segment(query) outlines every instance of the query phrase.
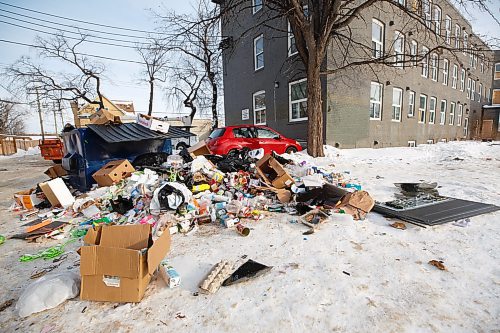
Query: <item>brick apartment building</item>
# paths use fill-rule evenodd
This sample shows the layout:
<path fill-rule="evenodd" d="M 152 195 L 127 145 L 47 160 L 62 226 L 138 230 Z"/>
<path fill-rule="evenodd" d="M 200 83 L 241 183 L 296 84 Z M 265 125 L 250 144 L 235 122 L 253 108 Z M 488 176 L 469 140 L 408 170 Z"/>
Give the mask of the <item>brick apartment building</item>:
<path fill-rule="evenodd" d="M 475 139 L 488 140 L 500 140 L 500 50 L 494 50 L 494 61 L 492 83 L 492 98 L 489 105 L 484 105 L 482 111 L 480 119 L 475 119 L 475 126 L 476 130 L 475 135 Z"/>
<path fill-rule="evenodd" d="M 491 101 L 492 52 L 472 31 L 470 23 L 446 0 L 423 1 L 395 0 L 404 5 L 422 8 L 421 13 L 426 21 L 427 29 L 408 24 L 409 18 L 386 2 L 365 10 L 360 18 L 353 21 L 350 27 L 354 39 L 373 46 L 374 54 L 393 54 L 409 62 L 401 66 L 376 65 L 368 68 L 356 67 L 322 77 L 322 87 L 325 139 L 327 144 L 345 148 L 399 146 L 472 138 L 480 123 L 483 106 Z M 244 124 L 265 124 L 289 137 L 299 140 L 307 140 L 307 98 L 304 69 L 294 46 L 294 38 L 290 31 L 286 18 L 276 18 L 266 22 L 267 26 L 260 23 L 269 18 L 268 9 L 261 0 L 249 0 L 230 18 L 222 21 L 222 34 L 226 43 L 223 55 L 225 116 L 227 125 Z M 408 61 L 412 57 L 427 52 L 441 44 L 464 52 L 435 52 L 419 61 Z M 336 46 L 329 45 L 324 67 L 329 68 L 338 55 Z M 223 7 L 225 0 L 212 0 Z M 307 1 L 303 1 L 304 11 L 308 10 Z"/>

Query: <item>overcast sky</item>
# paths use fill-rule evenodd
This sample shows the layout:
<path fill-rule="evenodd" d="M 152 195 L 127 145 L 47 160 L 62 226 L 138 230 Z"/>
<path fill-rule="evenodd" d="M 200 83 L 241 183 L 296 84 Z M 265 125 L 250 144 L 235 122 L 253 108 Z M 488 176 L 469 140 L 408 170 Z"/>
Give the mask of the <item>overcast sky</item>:
<path fill-rule="evenodd" d="M 149 9 L 159 11 L 163 8 L 167 8 L 184 13 L 192 11 L 194 0 L 98 0 L 72 1 L 50 0 L 0 0 L 2 2 L 71 19 L 75 19 L 109 25 L 148 31 L 154 30 L 155 24 Z M 132 100 L 139 112 L 147 110 L 148 100 L 148 88 L 146 84 L 138 82 L 141 65 L 101 60 L 106 65 L 106 77 L 103 81 L 102 93 L 111 99 L 124 100 Z M 138 32 L 130 32 L 85 24 L 53 17 L 0 4 L 0 30 L 0 39 L 31 44 L 37 34 L 47 37 L 50 35 L 37 33 L 11 24 L 15 24 L 36 29 L 55 32 L 54 30 L 28 24 L 19 20 L 29 21 L 48 25 L 52 24 L 42 22 L 14 14 L 15 13 L 43 19 L 102 31 L 135 35 L 142 35 Z M 90 53 L 108 57 L 140 61 L 135 50 L 121 47 L 98 45 L 88 43 L 79 50 L 83 53 Z M 464 13 L 465 17 L 469 18 L 476 33 L 483 34 L 500 39 L 500 28 L 496 22 L 486 14 L 471 8 L 470 14 Z M 0 70 L 12 63 L 22 55 L 30 55 L 36 58 L 36 52 L 29 47 L 9 44 L 4 42 L 0 42 Z M 154 108 L 156 115 L 161 116 L 183 111 L 171 106 L 158 90 Z M 27 127 L 28 132 L 40 132 L 37 117 L 31 117 Z M 492 12 L 500 19 L 500 0 L 490 0 L 489 5 Z M 10 98 L 9 94 L 3 87 L 0 79 L 0 98 Z M 47 117 L 47 127 L 53 131 L 53 122 L 51 117 Z M 112 36 L 110 37 L 127 39 L 127 37 L 120 37 Z M 66 117 L 71 116 L 68 110 Z"/>

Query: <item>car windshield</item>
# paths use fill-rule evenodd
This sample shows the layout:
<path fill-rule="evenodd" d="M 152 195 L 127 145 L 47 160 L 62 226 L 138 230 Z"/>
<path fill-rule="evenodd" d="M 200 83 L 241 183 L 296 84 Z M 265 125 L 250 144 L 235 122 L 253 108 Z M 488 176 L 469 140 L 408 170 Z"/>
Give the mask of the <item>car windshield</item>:
<path fill-rule="evenodd" d="M 240 128 L 234 128 L 233 130 L 233 134 L 235 138 L 253 138 L 254 136 L 252 129 L 249 127 L 242 127 Z"/>
<path fill-rule="evenodd" d="M 270 138 L 275 139 L 279 138 L 279 135 L 275 132 L 271 130 L 257 127 L 256 129 L 257 131 L 257 137 L 260 138 Z"/>
<path fill-rule="evenodd" d="M 225 129 L 221 128 L 219 128 L 214 130 L 213 130 L 211 134 L 209 136 L 210 139 L 214 139 L 223 136 L 224 132 L 225 134 Z"/>

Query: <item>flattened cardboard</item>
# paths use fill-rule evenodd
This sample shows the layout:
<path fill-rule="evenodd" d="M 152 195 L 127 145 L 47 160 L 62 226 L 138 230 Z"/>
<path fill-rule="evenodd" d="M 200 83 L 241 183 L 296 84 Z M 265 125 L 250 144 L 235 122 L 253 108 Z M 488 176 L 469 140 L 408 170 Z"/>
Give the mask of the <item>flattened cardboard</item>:
<path fill-rule="evenodd" d="M 277 189 L 281 189 L 289 187 L 294 183 L 293 179 L 286 171 L 280 163 L 273 157 L 271 155 L 267 154 L 256 163 L 256 169 L 259 175 L 267 184 L 272 186 Z"/>
<path fill-rule="evenodd" d="M 30 233 L 43 227 L 48 225 L 52 223 L 52 219 L 48 218 L 49 219 L 38 219 L 24 226 L 26 226 L 25 232 L 27 233 Z"/>
<path fill-rule="evenodd" d="M 340 208 L 344 210 L 348 214 L 352 215 L 355 220 L 363 220 L 366 216 L 367 213 L 371 211 L 375 204 L 374 200 L 371 197 L 366 191 L 356 191 L 351 193 L 348 193 L 342 197 L 340 202 L 336 206 L 335 208 Z"/>
<path fill-rule="evenodd" d="M 44 173 L 52 179 L 53 179 L 67 175 L 67 171 L 59 164 L 57 164 L 47 169 Z"/>
<path fill-rule="evenodd" d="M 99 186 L 110 186 L 116 183 L 125 178 L 130 177 L 135 170 L 129 161 L 125 159 L 126 160 L 121 160 L 111 161 L 105 165 L 100 169 L 96 172 L 92 176 Z"/>
<path fill-rule="evenodd" d="M 111 226 L 103 226 L 102 228 L 99 245 L 103 247 L 122 248 L 140 250 L 148 248 L 149 237 L 151 229 L 151 225 L 147 224 L 137 224 L 135 225 Z"/>
<path fill-rule="evenodd" d="M 82 300 L 121 302 L 140 302 L 155 270 L 170 248 L 170 233 L 165 233 L 155 242 L 151 242 L 151 225 L 125 225 L 123 226 L 104 226 L 89 230 L 84 239 L 85 244 L 95 244 L 81 247 L 79 251 L 81 255 L 80 269 L 81 275 L 81 291 L 80 296 Z M 143 246 L 149 250 L 143 251 Z"/>
<path fill-rule="evenodd" d="M 57 178 L 50 181 L 38 184 L 53 207 L 60 206 L 66 208 L 70 206 L 74 203 L 75 199 L 64 182 L 61 178 Z"/>
<path fill-rule="evenodd" d="M 204 155 L 212 154 L 210 150 L 204 141 L 201 141 L 196 144 L 188 148 L 187 150 L 193 157 L 197 156 Z"/>

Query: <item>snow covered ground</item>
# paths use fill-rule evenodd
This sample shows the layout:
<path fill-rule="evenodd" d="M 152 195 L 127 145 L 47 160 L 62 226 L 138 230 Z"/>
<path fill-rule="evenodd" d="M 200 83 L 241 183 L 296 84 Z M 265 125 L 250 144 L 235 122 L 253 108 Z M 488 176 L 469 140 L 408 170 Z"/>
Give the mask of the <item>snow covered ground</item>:
<path fill-rule="evenodd" d="M 305 332 L 500 332 L 500 212 L 472 218 L 469 226 L 464 228 L 449 224 L 424 229 L 407 223 L 407 230 L 397 230 L 387 225 L 392 222 L 375 213 L 370 213 L 365 221 L 357 222 L 344 215 L 335 215 L 314 234 L 304 236 L 305 226 L 291 223 L 288 214 L 275 214 L 262 221 L 250 221 L 245 224 L 252 229 L 249 237 L 240 237 L 235 231 L 212 226 L 201 226 L 198 232 L 188 236 L 174 235 L 169 259 L 182 277 L 182 286 L 176 289 L 168 289 L 160 279 L 152 281 L 142 302 L 137 304 L 113 304 L 71 300 L 53 309 L 20 320 L 12 306 L 0 313 L 0 332 L 173 332 Z M 434 181 L 439 183 L 440 194 L 500 205 L 500 143 L 452 142 L 408 148 L 338 150 L 328 147 L 326 158 L 314 160 L 318 164 L 335 164 L 338 172 L 348 171 L 377 201 L 391 199 L 397 190 L 393 182 Z M 0 304 L 7 299 L 17 299 L 22 291 L 30 283 L 29 277 L 35 269 L 50 266 L 52 262 L 36 261 L 23 264 L 17 261 L 21 254 L 34 252 L 58 243 L 31 244 L 16 240 L 8 240 L 0 249 Z M 269 273 L 252 281 L 223 288 L 213 295 L 195 294 L 198 285 L 211 266 L 223 259 L 239 263 L 252 259 L 274 267 Z M 5 212 L 0 217 L 0 234 L 8 235 L 14 233 L 20 223 Z M 54 272 L 78 269 L 78 255 L 73 251 Z M 447 270 L 441 271 L 427 263 L 433 259 L 442 260 Z M 9 200 L 7 193 L 16 190 L 14 182 L 11 189 L 2 188 L 0 200 Z M 26 177 L 40 177 L 27 167 Z M 67 249 L 76 250 L 77 243 Z M 304 159 L 311 159 L 304 155 L 297 155 Z"/>

